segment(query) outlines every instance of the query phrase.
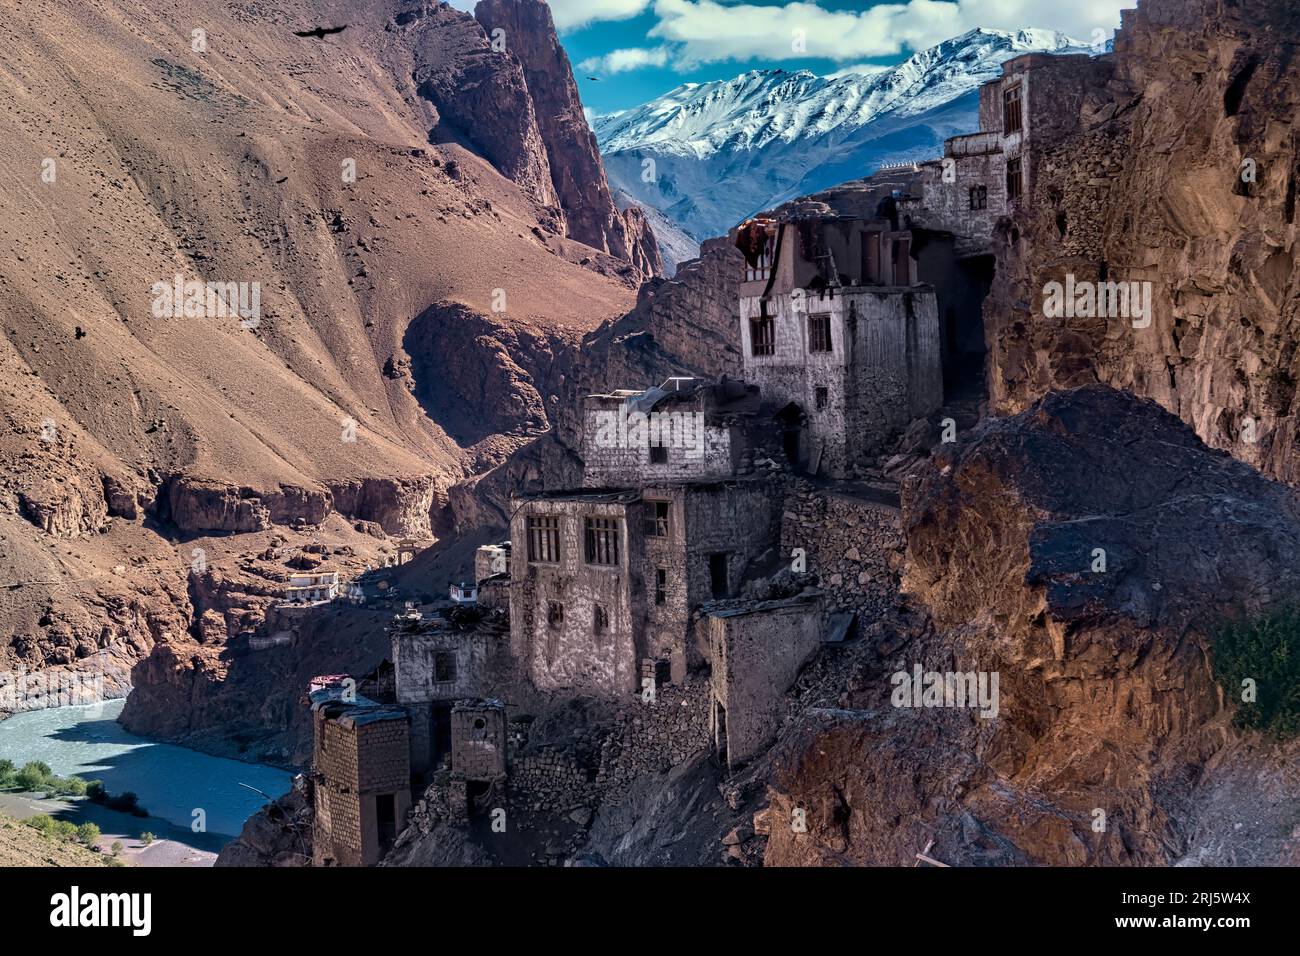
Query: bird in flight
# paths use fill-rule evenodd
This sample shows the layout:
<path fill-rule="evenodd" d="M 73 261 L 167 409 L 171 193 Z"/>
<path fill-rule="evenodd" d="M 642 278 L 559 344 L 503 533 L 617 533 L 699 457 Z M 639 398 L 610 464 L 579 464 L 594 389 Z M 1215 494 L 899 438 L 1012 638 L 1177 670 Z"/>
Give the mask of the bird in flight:
<path fill-rule="evenodd" d="M 305 31 L 295 31 L 295 36 L 302 37 L 312 37 L 322 41 L 325 36 L 340 33 L 346 29 L 346 25 L 331 28 L 319 27 Z"/>
<path fill-rule="evenodd" d="M 586 78 L 591 81 L 600 81 L 600 78 L 596 76 L 590 76 L 590 75 Z"/>

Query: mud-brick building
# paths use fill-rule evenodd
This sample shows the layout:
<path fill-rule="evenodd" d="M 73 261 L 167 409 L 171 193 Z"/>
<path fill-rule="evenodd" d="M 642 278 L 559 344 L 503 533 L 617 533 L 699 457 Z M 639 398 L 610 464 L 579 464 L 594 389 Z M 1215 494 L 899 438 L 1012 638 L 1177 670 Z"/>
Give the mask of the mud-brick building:
<path fill-rule="evenodd" d="M 511 671 L 509 630 L 505 622 L 492 615 L 485 615 L 473 622 L 469 612 L 425 620 L 395 623 L 390 632 L 396 701 L 410 714 L 410 773 L 420 780 L 441 766 L 452 750 L 452 711 L 457 700 L 487 696 L 509 679 Z"/>
<path fill-rule="evenodd" d="M 730 769 L 736 769 L 774 740 L 781 724 L 785 694 L 805 664 L 820 650 L 827 626 L 823 592 L 810 588 L 797 596 L 785 599 L 735 605 L 710 611 L 706 617 L 712 667 L 711 674 L 710 731 L 718 758 Z"/>
<path fill-rule="evenodd" d="M 456 702 L 451 714 L 452 760 L 448 805 L 455 816 L 465 820 L 490 797 L 504 798 L 501 789 L 506 783 L 508 771 L 505 704 L 495 699 L 475 699 Z"/>
<path fill-rule="evenodd" d="M 691 611 L 704 601 L 730 595 L 779 540 L 780 488 L 766 477 L 755 475 L 718 480 L 645 485 L 629 490 L 582 489 L 513 502 L 512 538 L 516 543 L 512 569 L 510 618 L 512 651 L 536 687 L 543 690 L 571 689 L 613 698 L 636 693 L 648 668 L 659 682 L 680 680 L 704 659 L 704 649 L 691 632 Z"/>
<path fill-rule="evenodd" d="M 310 696 L 314 727 L 313 774 L 314 784 L 313 864 L 319 866 L 366 866 L 375 864 L 392 845 L 403 828 L 410 805 L 409 736 L 407 714 L 401 708 L 380 704 L 358 695 L 348 699 L 335 685 L 314 691 Z"/>
<path fill-rule="evenodd" d="M 740 337 L 745 381 L 758 385 L 765 400 L 780 408 L 785 454 L 796 468 L 841 479 L 874 456 L 913 420 L 935 411 L 943 402 L 942 356 L 935 289 L 921 282 L 917 263 L 924 247 L 950 238 L 898 227 L 896 210 L 881 208 L 882 219 L 812 216 L 787 220 L 753 219 L 736 229 L 736 243 L 745 257 L 745 275 L 740 287 Z"/>
<path fill-rule="evenodd" d="M 757 387 L 726 378 L 716 382 L 680 376 L 653 388 L 590 395 L 585 399 L 582 440 L 583 484 L 588 487 L 610 488 L 639 487 L 643 484 L 721 479 L 752 471 L 753 460 L 763 455 L 771 434 L 771 408 L 764 405 Z"/>

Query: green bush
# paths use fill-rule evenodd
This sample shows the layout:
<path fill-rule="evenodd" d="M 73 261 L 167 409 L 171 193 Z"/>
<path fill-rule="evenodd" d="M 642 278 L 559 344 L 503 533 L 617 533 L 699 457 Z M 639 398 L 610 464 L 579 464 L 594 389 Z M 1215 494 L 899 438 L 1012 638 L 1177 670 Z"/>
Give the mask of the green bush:
<path fill-rule="evenodd" d="M 1214 673 L 1228 698 L 1236 704 L 1234 722 L 1241 727 L 1259 730 L 1280 740 L 1300 735 L 1300 606 L 1288 605 L 1256 617 L 1225 622 L 1212 634 Z M 1253 701 L 1242 699 L 1246 680 L 1254 681 L 1255 697 Z"/>
<path fill-rule="evenodd" d="M 48 814 L 39 814 L 30 818 L 26 821 L 28 825 L 39 831 L 46 836 L 52 835 L 55 821 Z"/>
<path fill-rule="evenodd" d="M 124 848 L 121 841 L 115 841 L 111 844 L 110 851 L 113 857 L 117 857 L 123 852 Z"/>
<path fill-rule="evenodd" d="M 101 836 L 101 830 L 94 822 L 86 822 L 76 827 L 77 840 L 87 846 L 91 846 L 97 843 Z"/>
<path fill-rule="evenodd" d="M 87 786 L 86 782 L 76 777 L 68 778 L 57 778 L 58 787 L 57 788 L 61 794 L 75 796 L 82 796 L 86 794 L 87 790 Z"/>
<path fill-rule="evenodd" d="M 7 787 L 12 786 L 16 775 L 16 770 L 12 761 L 5 759 L 0 759 L 0 787 Z"/>
<path fill-rule="evenodd" d="M 93 802 L 101 804 L 106 802 L 108 795 L 101 781 L 97 780 L 93 780 L 86 783 L 86 796 Z"/>
<path fill-rule="evenodd" d="M 53 824 L 53 835 L 62 840 L 68 842 L 76 839 L 78 835 L 78 827 L 68 821 L 56 820 Z"/>
<path fill-rule="evenodd" d="M 21 790 L 28 791 L 44 790 L 52 772 L 47 764 L 37 761 L 26 763 L 16 775 L 16 784 Z"/>
<path fill-rule="evenodd" d="M 155 839 L 155 835 L 149 831 L 145 831 L 140 834 L 140 839 L 143 845 L 150 846 Z"/>

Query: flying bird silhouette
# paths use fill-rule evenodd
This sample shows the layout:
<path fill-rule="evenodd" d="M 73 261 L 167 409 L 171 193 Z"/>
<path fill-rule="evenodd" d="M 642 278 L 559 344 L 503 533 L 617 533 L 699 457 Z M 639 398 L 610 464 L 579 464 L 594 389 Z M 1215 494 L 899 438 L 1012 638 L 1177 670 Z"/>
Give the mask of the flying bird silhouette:
<path fill-rule="evenodd" d="M 600 78 L 596 76 L 588 76 L 587 79 L 593 81 L 600 81 Z"/>
<path fill-rule="evenodd" d="M 323 40 L 325 36 L 340 33 L 346 29 L 346 25 L 332 28 L 319 27 L 306 31 L 295 31 L 295 36 L 306 38 L 311 37 L 319 40 Z"/>

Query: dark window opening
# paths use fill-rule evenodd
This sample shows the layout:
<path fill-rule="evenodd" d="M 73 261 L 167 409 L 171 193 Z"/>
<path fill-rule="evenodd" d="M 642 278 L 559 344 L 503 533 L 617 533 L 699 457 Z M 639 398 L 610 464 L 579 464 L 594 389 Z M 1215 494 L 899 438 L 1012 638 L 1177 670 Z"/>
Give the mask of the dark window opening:
<path fill-rule="evenodd" d="M 911 284 L 910 249 L 910 239 L 902 238 L 893 242 L 893 258 L 894 280 L 895 285 L 903 286 Z"/>
<path fill-rule="evenodd" d="M 669 537 L 670 502 L 646 500 L 647 512 L 644 533 L 651 537 Z"/>
<path fill-rule="evenodd" d="M 440 683 L 454 682 L 457 678 L 456 655 L 452 652 L 435 652 L 434 659 L 434 681 Z"/>
<path fill-rule="evenodd" d="M 657 444 L 651 444 L 649 451 L 650 453 L 650 462 L 653 464 L 666 464 L 668 461 L 668 449 L 666 445 Z"/>
<path fill-rule="evenodd" d="M 958 261 L 952 295 L 944 310 L 941 349 L 943 361 L 945 404 L 950 405 L 950 413 L 962 430 L 974 425 L 978 419 L 980 405 L 987 397 L 985 374 L 986 345 L 983 306 L 994 280 L 996 259 L 991 254 L 966 258 Z"/>
<path fill-rule="evenodd" d="M 809 352 L 832 353 L 831 320 L 830 315 L 825 313 L 809 314 L 808 322 Z"/>
<path fill-rule="evenodd" d="M 654 677 L 656 686 L 662 686 L 671 682 L 671 664 L 669 660 L 661 658 L 654 661 Z"/>
<path fill-rule="evenodd" d="M 614 566 L 619 564 L 619 534 L 620 524 L 619 519 L 587 517 L 585 523 L 586 562 L 593 565 Z"/>
<path fill-rule="evenodd" d="M 1019 199 L 1023 192 L 1022 162 L 1020 158 L 1008 159 L 1006 170 L 1006 189 L 1008 201 L 1014 201 Z"/>
<path fill-rule="evenodd" d="M 604 635 L 609 629 L 610 624 L 609 615 L 609 611 L 607 607 L 600 604 L 596 604 L 594 609 L 593 618 L 593 633 L 596 635 Z"/>
<path fill-rule="evenodd" d="M 1022 127 L 1022 109 L 1021 86 L 1017 84 L 1004 91 L 1004 134 L 1009 134 L 1021 131 Z"/>
<path fill-rule="evenodd" d="M 730 594 L 728 570 L 728 555 L 724 553 L 716 553 L 709 556 L 709 568 L 712 596 L 716 599 L 728 598 Z"/>
<path fill-rule="evenodd" d="M 655 587 L 654 604 L 663 606 L 666 602 L 667 580 L 667 571 L 663 568 L 657 568 L 655 572 Z"/>
<path fill-rule="evenodd" d="M 549 627 L 556 629 L 562 627 L 564 620 L 564 605 L 559 602 L 552 601 L 548 602 L 547 621 Z"/>
<path fill-rule="evenodd" d="M 817 386 L 815 389 L 815 407 L 817 411 L 823 411 L 828 407 L 829 401 L 829 388 L 824 386 Z"/>
<path fill-rule="evenodd" d="M 560 563 L 560 520 L 558 516 L 534 515 L 527 518 L 528 561 L 536 563 Z"/>
<path fill-rule="evenodd" d="M 983 185 L 978 185 L 970 188 L 969 193 L 969 208 L 972 210 L 983 210 L 987 208 L 987 187 Z"/>
<path fill-rule="evenodd" d="M 750 318 L 751 356 L 770 356 L 775 354 L 775 325 L 773 317 L 767 314 L 767 304 L 765 300 L 760 303 L 760 316 Z"/>

